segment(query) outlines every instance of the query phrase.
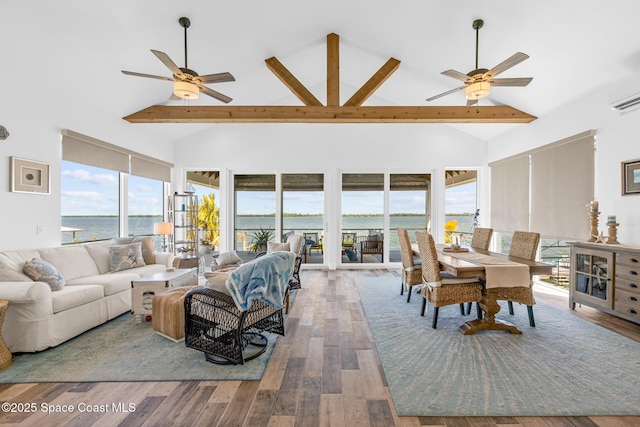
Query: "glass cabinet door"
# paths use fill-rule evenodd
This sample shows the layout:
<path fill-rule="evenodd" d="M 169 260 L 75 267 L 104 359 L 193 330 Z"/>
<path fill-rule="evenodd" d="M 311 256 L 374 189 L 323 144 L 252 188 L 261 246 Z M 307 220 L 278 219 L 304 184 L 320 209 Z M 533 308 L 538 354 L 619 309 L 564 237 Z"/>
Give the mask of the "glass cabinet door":
<path fill-rule="evenodd" d="M 576 249 L 574 256 L 575 267 L 572 288 L 575 302 L 587 301 L 595 304 L 607 307 L 612 308 L 613 262 L 612 253 L 586 250 L 581 249 Z"/>

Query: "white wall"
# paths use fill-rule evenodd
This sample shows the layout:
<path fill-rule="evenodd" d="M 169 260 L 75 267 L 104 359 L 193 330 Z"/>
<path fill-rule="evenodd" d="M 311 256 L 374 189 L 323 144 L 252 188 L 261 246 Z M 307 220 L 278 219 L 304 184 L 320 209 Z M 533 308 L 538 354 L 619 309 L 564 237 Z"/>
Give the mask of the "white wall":
<path fill-rule="evenodd" d="M 531 123 L 523 128 L 518 128 L 493 140 L 489 145 L 488 160 L 490 162 L 568 137 L 590 129 L 596 130 L 595 184 L 595 196 L 598 201 L 601 213 L 600 220 L 600 230 L 607 234 L 605 224 L 607 215 L 616 215 L 619 224 L 618 231 L 618 241 L 624 244 L 640 245 L 640 195 L 621 196 L 621 161 L 640 158 L 640 144 L 638 140 L 640 133 L 640 109 L 622 115 L 616 111 L 612 111 L 609 107 L 610 88 L 605 87 L 593 92 L 590 96 L 579 99 Z M 580 165 L 565 165 L 570 168 L 584 167 Z M 588 220 L 585 208 L 585 222 Z"/>

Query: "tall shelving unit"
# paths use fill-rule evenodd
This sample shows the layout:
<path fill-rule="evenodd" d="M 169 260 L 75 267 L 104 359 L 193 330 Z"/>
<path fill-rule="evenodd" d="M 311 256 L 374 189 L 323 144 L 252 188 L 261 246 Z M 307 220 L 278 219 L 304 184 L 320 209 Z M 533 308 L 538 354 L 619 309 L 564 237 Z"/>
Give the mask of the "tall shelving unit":
<path fill-rule="evenodd" d="M 198 257 L 198 197 L 191 194 L 180 194 L 176 193 L 169 196 L 168 205 L 168 219 L 173 225 L 174 232 L 169 241 L 169 250 L 179 257 L 189 259 Z"/>

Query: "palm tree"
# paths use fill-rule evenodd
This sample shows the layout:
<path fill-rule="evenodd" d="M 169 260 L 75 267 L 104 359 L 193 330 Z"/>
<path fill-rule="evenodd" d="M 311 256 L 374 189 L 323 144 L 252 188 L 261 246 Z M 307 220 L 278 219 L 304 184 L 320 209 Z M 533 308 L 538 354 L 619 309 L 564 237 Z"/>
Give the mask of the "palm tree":
<path fill-rule="evenodd" d="M 219 244 L 219 207 L 216 206 L 215 201 L 215 194 L 209 194 L 207 195 L 203 195 L 198 207 L 198 226 L 204 230 L 204 240 L 209 244 L 215 246 Z"/>

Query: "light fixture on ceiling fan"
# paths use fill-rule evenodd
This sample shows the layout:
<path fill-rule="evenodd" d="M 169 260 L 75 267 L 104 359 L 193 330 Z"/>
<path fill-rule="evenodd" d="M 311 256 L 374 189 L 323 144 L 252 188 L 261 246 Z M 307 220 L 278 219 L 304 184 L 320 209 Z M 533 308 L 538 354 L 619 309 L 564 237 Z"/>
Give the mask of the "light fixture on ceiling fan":
<path fill-rule="evenodd" d="M 227 72 L 199 76 L 195 71 L 188 68 L 187 55 L 187 30 L 190 25 L 190 20 L 186 17 L 181 17 L 178 21 L 180 25 L 184 28 L 184 44 L 185 66 L 182 68 L 178 67 L 170 57 L 166 53 L 151 49 L 151 52 L 167 66 L 173 74 L 173 78 L 159 76 L 121 70 L 123 74 L 172 81 L 174 85 L 171 99 L 181 99 L 194 100 L 199 98 L 200 92 L 226 103 L 230 102 L 233 99 L 207 87 L 203 84 L 234 81 L 236 80 L 231 74 Z"/>
<path fill-rule="evenodd" d="M 525 78 L 494 78 L 499 74 L 529 58 L 529 56 L 521 52 L 518 52 L 491 69 L 479 68 L 478 63 L 479 29 L 483 27 L 484 21 L 481 19 L 473 20 L 472 27 L 476 32 L 476 46 L 475 69 L 466 74 L 460 72 L 455 70 L 448 70 L 440 73 L 464 82 L 464 85 L 429 98 L 426 98 L 428 102 L 464 89 L 468 106 L 477 103 L 478 99 L 486 97 L 491 93 L 492 86 L 527 86 L 533 79 L 529 77 Z"/>

